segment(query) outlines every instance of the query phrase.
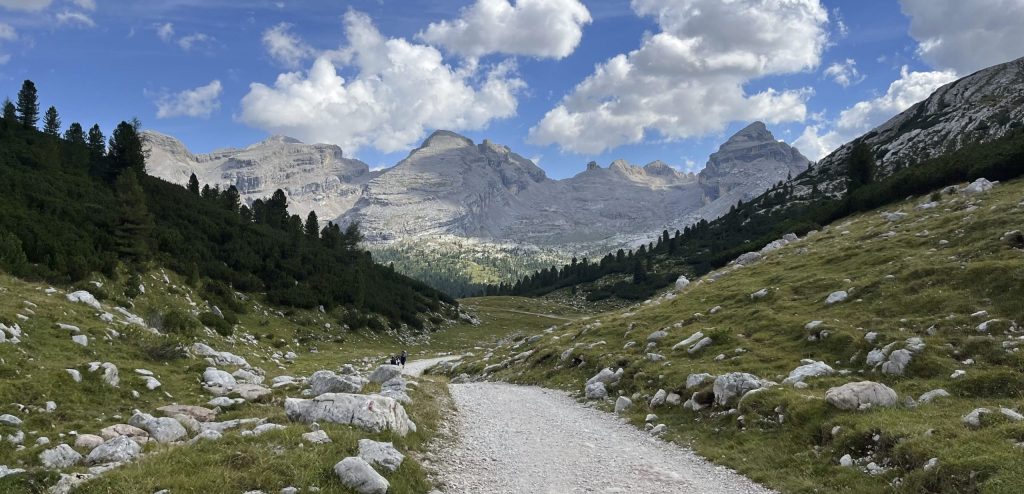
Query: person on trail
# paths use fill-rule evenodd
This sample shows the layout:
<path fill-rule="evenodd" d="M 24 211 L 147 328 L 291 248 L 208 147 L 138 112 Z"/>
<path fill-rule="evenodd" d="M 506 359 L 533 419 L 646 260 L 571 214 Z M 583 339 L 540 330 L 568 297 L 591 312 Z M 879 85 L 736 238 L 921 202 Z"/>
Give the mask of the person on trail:
<path fill-rule="evenodd" d="M 399 357 L 402 368 L 404 368 L 408 357 L 408 355 L 407 351 L 403 350 L 400 355 Z"/>
<path fill-rule="evenodd" d="M 398 365 L 398 360 L 396 356 L 392 355 L 390 358 L 390 362 L 389 360 L 390 365 Z"/>

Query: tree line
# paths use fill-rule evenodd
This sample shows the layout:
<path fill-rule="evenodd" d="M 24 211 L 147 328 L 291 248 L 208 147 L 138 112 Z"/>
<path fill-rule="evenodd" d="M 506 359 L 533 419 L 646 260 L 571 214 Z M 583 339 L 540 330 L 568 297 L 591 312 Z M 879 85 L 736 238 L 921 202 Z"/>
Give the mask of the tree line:
<path fill-rule="evenodd" d="M 136 272 L 163 265 L 184 275 L 197 286 L 222 285 L 243 292 L 264 292 L 269 303 L 300 308 L 341 308 L 364 316 L 352 318 L 353 325 L 370 325 L 375 313 L 391 324 L 423 328 L 427 312 L 437 312 L 455 301 L 434 289 L 375 263 L 369 253 L 360 247 L 362 236 L 356 223 L 343 228 L 330 222 L 322 228 L 313 212 L 305 219 L 288 213 L 286 192 L 277 189 L 270 197 L 242 205 L 237 188 L 200 187 L 194 174 L 186 188 L 146 175 L 146 153 L 140 137 L 138 120 L 120 122 L 107 140 L 97 124 L 86 133 L 78 122 L 71 123 L 63 133 L 59 112 L 52 106 L 43 115 L 43 127 L 39 130 L 39 107 L 37 89 L 31 81 L 25 81 L 15 103 L 5 100 L 0 129 L 0 268 L 17 276 L 72 284 L 99 272 L 113 278 L 122 266 Z"/>

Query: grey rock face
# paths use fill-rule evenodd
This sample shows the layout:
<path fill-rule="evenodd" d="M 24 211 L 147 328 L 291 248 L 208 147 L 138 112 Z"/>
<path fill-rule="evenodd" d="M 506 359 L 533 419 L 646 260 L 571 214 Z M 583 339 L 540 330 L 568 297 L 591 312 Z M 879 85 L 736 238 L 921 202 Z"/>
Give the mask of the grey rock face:
<path fill-rule="evenodd" d="M 793 370 L 783 382 L 783 384 L 794 384 L 798 382 L 802 382 L 806 379 L 812 377 L 826 376 L 834 373 L 834 369 L 823 362 L 819 361 L 803 365 Z"/>
<path fill-rule="evenodd" d="M 367 380 L 357 375 L 339 375 L 327 370 L 321 370 L 314 373 L 309 379 L 309 384 L 314 397 L 325 393 L 360 393 Z"/>
<path fill-rule="evenodd" d="M 606 398 L 608 394 L 603 382 L 593 382 L 585 386 L 585 394 L 587 399 L 595 400 L 602 399 Z"/>
<path fill-rule="evenodd" d="M 396 377 L 401 376 L 401 367 L 393 365 L 382 365 L 372 372 L 369 377 L 369 381 L 373 383 L 383 383 Z"/>
<path fill-rule="evenodd" d="M 714 199 L 725 197 L 733 198 L 730 203 L 734 204 L 741 199 L 746 200 L 757 194 L 755 184 L 761 185 L 761 189 L 786 179 L 790 175 L 795 176 L 807 169 L 810 161 L 797 150 L 781 141 L 777 141 L 762 122 L 754 122 L 731 137 L 726 143 L 722 144 L 717 152 L 711 155 L 704 170 L 698 175 L 700 184 L 709 198 Z"/>
<path fill-rule="evenodd" d="M 188 434 L 185 428 L 175 419 L 168 417 L 154 417 L 151 415 L 143 413 L 138 413 L 129 418 L 129 425 L 142 429 L 148 432 L 150 437 L 161 443 L 165 443 L 172 442 L 187 438 Z"/>
<path fill-rule="evenodd" d="M 40 461 L 47 469 L 63 469 L 71 467 L 79 463 L 83 459 L 82 455 L 66 444 L 61 444 L 56 447 L 42 452 L 39 456 Z"/>

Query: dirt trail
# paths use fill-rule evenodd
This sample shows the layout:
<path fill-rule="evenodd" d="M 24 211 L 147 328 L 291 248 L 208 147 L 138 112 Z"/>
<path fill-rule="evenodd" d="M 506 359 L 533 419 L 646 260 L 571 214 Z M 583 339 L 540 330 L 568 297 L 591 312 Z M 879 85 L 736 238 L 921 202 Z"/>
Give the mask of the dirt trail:
<path fill-rule="evenodd" d="M 457 437 L 454 445 L 437 452 L 439 488 L 447 494 L 528 493 L 542 494 L 589 493 L 708 493 L 712 494 L 739 493 L 763 494 L 771 491 L 726 468 L 707 462 L 688 449 L 661 441 L 607 413 L 579 404 L 565 393 L 541 388 L 495 383 L 472 383 L 450 385 L 457 411 L 450 424 Z"/>

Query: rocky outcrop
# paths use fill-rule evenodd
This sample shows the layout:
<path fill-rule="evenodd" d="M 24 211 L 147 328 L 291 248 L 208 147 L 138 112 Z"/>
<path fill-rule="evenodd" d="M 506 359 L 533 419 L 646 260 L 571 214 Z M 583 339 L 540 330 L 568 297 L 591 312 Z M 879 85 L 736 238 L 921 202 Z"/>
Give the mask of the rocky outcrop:
<path fill-rule="evenodd" d="M 289 420 L 305 423 L 324 422 L 354 425 L 372 432 L 380 432 L 388 430 L 402 436 L 417 428 L 409 418 L 402 404 L 392 398 L 376 395 L 365 395 L 338 393 L 328 393 L 309 399 L 288 398 L 285 402 L 285 411 Z"/>

